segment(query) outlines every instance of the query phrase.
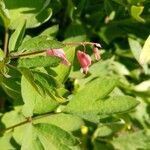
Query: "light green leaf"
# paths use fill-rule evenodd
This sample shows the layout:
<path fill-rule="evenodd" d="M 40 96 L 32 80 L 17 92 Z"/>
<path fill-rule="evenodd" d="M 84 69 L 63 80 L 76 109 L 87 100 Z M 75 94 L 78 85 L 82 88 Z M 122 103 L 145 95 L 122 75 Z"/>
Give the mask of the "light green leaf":
<path fill-rule="evenodd" d="M 99 110 L 98 109 L 98 114 L 101 116 L 106 115 L 110 115 L 114 113 L 122 113 L 130 110 L 131 109 L 132 109 L 138 105 L 139 103 L 135 98 L 128 96 L 113 96 L 115 97 L 111 97 L 105 100 L 99 102 L 99 104 L 97 101 L 97 105 Z"/>
<path fill-rule="evenodd" d="M 139 59 L 140 64 L 144 65 L 145 64 L 150 63 L 150 35 L 146 40 L 144 45 L 140 54 L 140 58 Z"/>
<path fill-rule="evenodd" d="M 56 96 L 50 97 L 50 96 L 46 94 L 45 96 L 41 96 L 33 87 L 27 79 L 23 76 L 22 75 L 21 84 L 21 89 L 23 100 L 25 104 L 23 108 L 23 114 L 27 117 L 29 117 L 33 115 L 33 113 L 37 113 L 39 114 L 48 112 L 52 111 L 58 106 L 58 102 L 56 101 L 57 97 Z"/>
<path fill-rule="evenodd" d="M 22 139 L 21 150 L 44 150 L 44 148 L 41 143 L 34 130 L 34 126 L 33 128 L 32 124 L 28 124 L 24 129 L 24 135 L 22 135 Z"/>
<path fill-rule="evenodd" d="M 128 38 L 129 45 L 133 55 L 138 62 L 139 62 L 140 52 L 141 54 L 142 47 L 138 41 L 132 38 Z"/>
<path fill-rule="evenodd" d="M 75 147 L 77 150 L 78 146 L 77 147 L 78 142 L 77 139 L 72 135 L 68 132 L 67 132 L 56 126 L 49 124 L 45 124 L 40 123 L 42 124 L 31 125 L 30 123 L 26 129 L 26 133 L 25 133 L 21 147 L 21 150 L 29 150 L 27 149 L 34 150 L 47 150 L 51 149 L 56 150 L 73 150 Z"/>
<path fill-rule="evenodd" d="M 5 133 L 1 138 L 0 136 L 0 144 L 1 150 L 14 150 L 17 148 L 13 147 L 13 146 L 10 141 L 12 137 L 12 132 L 7 132 L 9 133 Z"/>
<path fill-rule="evenodd" d="M 32 52 L 35 51 L 45 50 L 50 49 L 55 49 L 64 47 L 64 43 L 63 45 L 61 42 L 54 40 L 50 40 L 47 36 L 43 35 L 42 36 L 38 36 L 25 41 L 26 42 L 23 42 L 21 46 L 20 46 L 18 50 L 21 51 L 26 51 L 24 50 Z"/>
<path fill-rule="evenodd" d="M 59 29 L 59 26 L 57 25 L 53 25 L 55 26 L 52 26 L 46 29 L 41 33 L 40 34 L 40 35 L 44 35 L 52 37 L 53 36 L 55 36 Z"/>
<path fill-rule="evenodd" d="M 76 116 L 69 114 L 65 114 L 61 113 L 61 114 L 48 115 L 44 117 L 40 118 L 36 120 L 34 120 L 34 124 L 39 123 L 46 123 L 55 125 L 67 131 L 74 131 L 80 129 L 80 128 L 84 123 L 82 119 Z"/>
<path fill-rule="evenodd" d="M 141 17 L 140 16 L 142 13 L 144 9 L 144 7 L 142 6 L 137 6 L 133 5 L 132 7 L 131 5 L 131 16 L 135 19 L 140 22 L 145 22 L 145 20 Z"/>
<path fill-rule="evenodd" d="M 37 124 L 33 126 L 35 127 L 35 129 L 42 144 L 45 150 L 48 150 L 50 148 L 54 150 L 73 150 L 76 146 L 78 143 L 77 139 L 72 135 L 68 132 L 67 132 L 56 126 L 48 124 Z"/>
<path fill-rule="evenodd" d="M 70 101 L 66 107 L 65 111 L 69 113 L 77 114 L 78 115 L 83 117 L 83 118 L 97 122 L 98 121 L 98 117 L 97 115 L 99 111 L 98 112 L 97 106 L 98 108 L 97 102 L 99 102 L 98 100 L 105 97 L 113 90 L 116 85 L 116 81 L 114 78 L 110 78 L 104 77 L 105 78 L 100 78 L 96 79 L 85 85 L 86 86 L 82 89 L 71 98 Z"/>
<path fill-rule="evenodd" d="M 21 114 L 22 108 L 23 107 L 17 107 L 15 110 L 5 113 L 2 118 L 2 122 L 5 126 L 7 128 L 14 125 L 24 121 L 26 120 L 24 116 Z"/>
<path fill-rule="evenodd" d="M 149 130 L 145 131 L 147 130 L 143 131 L 139 131 L 132 133 L 126 133 L 125 135 L 125 133 L 116 138 L 112 139 L 114 140 L 110 142 L 113 144 L 113 145 L 115 149 L 128 150 L 146 149 L 149 149 L 150 145 L 150 132 Z"/>
<path fill-rule="evenodd" d="M 10 53 L 12 51 L 16 51 L 20 45 L 23 39 L 24 34 L 25 32 L 26 22 L 24 19 L 23 21 L 18 23 L 18 27 L 17 28 L 11 36 L 9 40 L 9 47 L 8 45 L 9 48 Z"/>
<path fill-rule="evenodd" d="M 60 58 L 52 56 L 34 56 L 36 57 L 28 58 L 23 58 L 19 59 L 18 63 L 18 67 L 20 68 L 23 67 L 28 68 L 43 67 L 49 67 L 47 66 L 53 67 L 57 66 L 60 62 L 61 60 Z"/>
<path fill-rule="evenodd" d="M 9 28 L 8 27 L 10 23 L 10 18 L 8 10 L 5 8 L 5 4 L 4 4 L 3 0 L 0 0 L 0 19 L 1 19 L 2 19 L 2 23 L 3 23 L 5 28 Z M 0 25 L 1 24 L 1 20 L 0 21 Z"/>
<path fill-rule="evenodd" d="M 11 20 L 10 27 L 12 29 L 16 29 L 18 26 L 18 22 L 23 21 L 21 20 L 26 20 L 27 22 L 27 28 L 31 28 L 39 26 L 43 23 L 50 19 L 51 15 L 52 15 L 52 11 L 48 6 L 50 2 L 50 0 L 36 0 L 36 2 L 33 0 L 28 1 L 20 0 L 5 0 L 5 3 L 7 7 L 9 10 Z"/>

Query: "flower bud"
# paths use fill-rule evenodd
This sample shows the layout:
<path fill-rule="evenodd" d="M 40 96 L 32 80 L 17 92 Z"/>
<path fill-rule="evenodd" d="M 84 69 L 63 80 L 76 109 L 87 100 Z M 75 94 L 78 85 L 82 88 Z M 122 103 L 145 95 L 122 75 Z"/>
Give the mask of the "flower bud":
<path fill-rule="evenodd" d="M 81 52 L 79 49 L 77 52 L 77 58 L 79 62 L 83 73 L 87 74 L 87 73 L 89 69 L 90 64 L 91 66 L 91 57 L 87 54 L 85 52 Z"/>
<path fill-rule="evenodd" d="M 100 55 L 100 50 L 96 47 L 94 47 L 93 50 L 94 55 L 96 60 L 100 60 L 101 56 Z"/>

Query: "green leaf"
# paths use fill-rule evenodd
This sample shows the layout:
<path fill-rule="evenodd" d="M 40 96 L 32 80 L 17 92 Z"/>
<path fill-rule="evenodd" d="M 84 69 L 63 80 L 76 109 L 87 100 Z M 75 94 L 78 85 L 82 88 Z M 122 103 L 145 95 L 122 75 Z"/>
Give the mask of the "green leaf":
<path fill-rule="evenodd" d="M 48 6 L 50 2 L 50 0 L 37 0 L 35 4 L 35 1 L 33 0 L 28 1 L 20 0 L 5 0 L 5 3 L 7 7 L 9 10 L 11 20 L 10 27 L 12 29 L 16 29 L 18 26 L 18 22 L 22 22 L 20 21 L 25 20 L 27 21 L 27 28 L 31 28 L 39 26 L 43 23 L 50 19 L 50 18 L 52 15 L 52 11 Z"/>
<path fill-rule="evenodd" d="M 43 146 L 46 150 L 48 146 L 52 147 L 52 149 L 69 150 L 74 149 L 72 148 L 78 144 L 78 143 L 77 139 L 74 137 L 68 132 L 67 132 L 56 126 L 48 124 L 37 124 L 33 127 L 35 127 L 36 131 L 38 134 L 40 140 L 43 145 Z"/>
<path fill-rule="evenodd" d="M 11 36 L 9 40 L 9 51 L 11 52 L 12 51 L 16 51 L 20 45 L 23 39 L 23 37 L 25 33 L 26 21 L 25 20 L 19 23 L 17 28 Z"/>
<path fill-rule="evenodd" d="M 12 132 L 8 132 L 6 133 L 1 137 L 0 138 L 0 144 L 1 150 L 14 150 L 17 148 L 13 147 L 13 146 L 10 141 L 12 137 Z"/>
<path fill-rule="evenodd" d="M 22 76 L 21 83 L 21 89 L 23 100 L 25 104 L 23 108 L 23 114 L 27 117 L 29 117 L 33 115 L 33 113 L 37 113 L 39 114 L 48 112 L 52 111 L 58 106 L 57 97 L 55 96 L 51 97 L 48 95 L 47 94 L 43 96 L 41 96 L 24 76 Z"/>
<path fill-rule="evenodd" d="M 126 133 L 125 135 L 125 133 L 116 138 L 112 139 L 114 140 L 110 142 L 113 144 L 113 145 L 115 149 L 128 150 L 126 149 L 130 150 L 145 149 L 149 149 L 150 145 L 150 132 L 148 129 L 147 131 L 145 130 L 146 131 L 142 130 L 144 131 L 140 130 L 142 131 L 137 131 L 133 133 Z"/>
<path fill-rule="evenodd" d="M 150 63 L 150 36 L 148 36 L 148 38 L 146 40 L 144 45 L 140 54 L 140 56 L 139 61 L 141 65 L 142 63 L 142 65 Z"/>
<path fill-rule="evenodd" d="M 99 111 L 97 109 L 97 104 L 98 100 L 105 97 L 113 90 L 116 85 L 116 81 L 114 78 L 110 78 L 104 77 L 105 78 L 100 78 L 96 79 L 85 85 L 86 86 L 82 89 L 72 97 L 65 110 L 66 112 L 76 114 L 83 117 L 83 118 L 97 122 L 98 121 L 98 117 L 97 115 Z M 94 115 L 94 118 L 91 117 Z"/>
<path fill-rule="evenodd" d="M 44 150 L 44 146 L 43 148 L 42 144 L 36 134 L 34 130 L 34 126 L 33 128 L 32 124 L 27 124 L 29 125 L 25 127 L 24 130 L 24 134 L 22 135 L 21 150 L 30 150 L 28 149 L 33 150 Z"/>
<path fill-rule="evenodd" d="M 1 19 L 2 19 L 2 23 L 3 23 L 5 28 L 9 28 L 8 27 L 10 23 L 10 18 L 8 10 L 5 8 L 5 4 L 4 4 L 3 0 L 0 0 L 0 19 Z M 1 24 L 1 20 L 0 21 L 0 25 Z"/>
<path fill-rule="evenodd" d="M 116 122 L 112 122 L 104 124 L 100 124 L 99 126 L 95 131 L 93 136 L 94 140 L 96 138 L 109 136 L 124 128 L 125 127 L 125 123 L 120 121 Z"/>
<path fill-rule="evenodd" d="M 47 36 L 43 35 L 42 36 L 38 36 L 25 41 L 26 42 L 23 42 L 21 46 L 20 46 L 18 50 L 21 51 L 26 51 L 24 50 L 32 52 L 35 51 L 45 50 L 50 49 L 55 49 L 64 47 L 64 43 L 63 45 L 61 42 L 54 40 L 50 40 Z"/>
<path fill-rule="evenodd" d="M 18 67 L 20 68 L 23 67 L 28 68 L 43 67 L 48 67 L 46 66 L 54 67 L 58 65 L 60 63 L 61 59 L 57 57 L 53 56 L 34 56 L 36 57 L 28 58 L 23 58 L 19 59 L 18 63 Z"/>
<path fill-rule="evenodd" d="M 129 45 L 133 55 L 136 59 L 139 63 L 140 52 L 141 54 L 142 47 L 138 41 L 132 38 L 128 38 Z"/>
<path fill-rule="evenodd" d="M 26 120 L 24 116 L 21 114 L 22 108 L 23 107 L 19 107 L 15 108 L 15 110 L 13 110 L 4 114 L 2 118 L 2 122 L 5 126 L 7 128 L 14 125 L 24 121 Z"/>
<path fill-rule="evenodd" d="M 101 116 L 106 115 L 110 115 L 116 113 L 122 113 L 130 110 L 131 109 L 132 109 L 138 105 L 139 103 L 135 98 L 128 96 L 113 96 L 115 97 L 111 97 L 103 101 L 102 100 L 99 102 L 97 102 L 97 106 L 99 110 L 98 109 L 98 114 Z"/>
<path fill-rule="evenodd" d="M 21 148 L 21 150 L 31 149 L 35 150 L 33 149 L 47 150 L 51 149 L 55 150 L 59 149 L 60 150 L 72 150 L 77 147 L 78 142 L 76 138 L 68 132 L 67 132 L 56 126 L 49 124 L 44 124 L 40 123 L 42 124 L 37 124 L 32 126 L 31 124 L 28 125 L 27 130 L 27 131 L 24 136 Z"/>
<path fill-rule="evenodd" d="M 146 21 L 141 17 L 140 16 L 142 13 L 144 9 L 144 7 L 142 6 L 137 6 L 133 5 L 132 7 L 131 5 L 131 16 L 138 21 L 143 23 L 144 22 Z"/>
<path fill-rule="evenodd" d="M 57 25 L 55 25 L 46 29 L 42 32 L 41 31 L 40 35 L 44 35 L 52 37 L 53 36 L 55 36 L 59 29 L 59 26 Z"/>
<path fill-rule="evenodd" d="M 82 119 L 76 116 L 70 114 L 66 114 L 60 113 L 62 114 L 56 114 L 43 117 L 36 120 L 34 120 L 34 124 L 39 123 L 46 123 L 55 125 L 67 131 L 74 131 L 80 129 L 80 128 L 84 123 Z"/>
<path fill-rule="evenodd" d="M 2 87 L 9 97 L 13 98 L 14 100 L 21 99 L 21 94 L 20 79 L 18 78 L 12 77 L 8 78 L 4 78 L 3 76 L 3 82 L 1 84 Z"/>

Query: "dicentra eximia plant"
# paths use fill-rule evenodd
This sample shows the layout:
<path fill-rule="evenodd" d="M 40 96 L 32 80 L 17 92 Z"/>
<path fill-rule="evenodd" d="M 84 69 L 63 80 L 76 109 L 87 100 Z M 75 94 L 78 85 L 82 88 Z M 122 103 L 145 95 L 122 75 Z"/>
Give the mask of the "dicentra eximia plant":
<path fill-rule="evenodd" d="M 107 144 L 111 144 L 109 140 L 105 140 L 105 136 L 110 135 L 114 133 L 116 135 L 123 131 L 127 131 L 132 128 L 132 125 L 121 115 L 132 110 L 139 104 L 135 97 L 125 95 L 122 91 L 120 75 L 115 72 L 112 68 L 113 63 L 104 61 L 100 51 L 101 47 L 100 43 L 88 42 L 68 42 L 64 41 L 60 42 L 53 36 L 56 26 L 47 29 L 35 36 L 31 36 L 27 35 L 26 29 L 36 27 L 48 20 L 50 16 L 51 9 L 47 9 L 48 5 L 44 2 L 41 9 L 37 8 L 38 12 L 32 14 L 30 9 L 26 11 L 27 8 L 33 8 L 28 6 L 23 9 L 17 9 L 18 5 L 12 9 L 13 7 L 8 6 L 11 11 L 11 13 L 6 9 L 4 3 L 0 0 L 0 17 L 4 30 L 4 36 L 0 51 L 0 83 L 1 87 L 0 92 L 2 94 L 0 102 L 1 114 L 1 119 L 0 130 L 1 134 L 0 141 L 0 149 L 7 150 L 15 149 L 28 150 L 76 150 L 85 149 L 86 145 L 88 142 L 93 145 L 98 137 L 102 137 L 103 141 Z M 21 19 L 17 18 L 19 20 L 16 24 L 16 15 L 14 18 L 15 10 L 21 15 Z M 37 6 L 42 4 L 40 0 L 36 1 Z M 24 7 L 29 4 L 24 0 Z M 108 134 L 108 127 L 112 131 Z M 38 17 L 42 17 L 38 21 Z M 44 13 L 44 17 L 43 15 L 39 13 Z M 19 5 L 21 8 L 22 4 Z"/>

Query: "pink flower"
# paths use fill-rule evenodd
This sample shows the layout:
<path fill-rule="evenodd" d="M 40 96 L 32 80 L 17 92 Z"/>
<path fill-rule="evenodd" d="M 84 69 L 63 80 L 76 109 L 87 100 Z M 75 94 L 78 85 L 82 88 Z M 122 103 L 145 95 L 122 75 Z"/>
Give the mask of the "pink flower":
<path fill-rule="evenodd" d="M 96 60 L 100 60 L 101 56 L 100 55 L 100 50 L 96 47 L 94 47 L 93 50 L 94 55 Z"/>
<path fill-rule="evenodd" d="M 83 73 L 87 74 L 87 73 L 89 69 L 90 64 L 91 66 L 91 57 L 87 54 L 85 52 L 81 52 L 79 49 L 77 52 L 77 58 L 79 62 Z"/>
<path fill-rule="evenodd" d="M 71 64 L 66 57 L 66 56 L 63 49 L 50 49 L 52 50 L 48 50 L 47 49 L 46 54 L 50 56 L 54 56 L 58 57 L 62 59 L 62 62 L 60 62 L 66 65 L 70 66 Z"/>

